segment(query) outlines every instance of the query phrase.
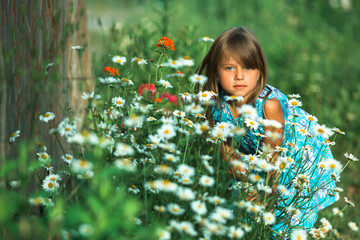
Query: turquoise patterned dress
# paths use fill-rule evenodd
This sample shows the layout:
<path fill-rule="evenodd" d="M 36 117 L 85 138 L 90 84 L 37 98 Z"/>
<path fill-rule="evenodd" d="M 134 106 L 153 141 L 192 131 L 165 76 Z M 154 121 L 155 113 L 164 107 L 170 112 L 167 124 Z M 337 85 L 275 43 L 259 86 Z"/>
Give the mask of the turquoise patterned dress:
<path fill-rule="evenodd" d="M 282 153 L 282 157 L 291 157 L 294 161 L 291 166 L 281 173 L 280 177 L 279 184 L 284 185 L 288 191 L 287 195 L 279 193 L 278 204 L 273 212 L 278 220 L 272 228 L 278 231 L 286 230 L 288 228 L 282 224 L 290 219 L 290 225 L 295 226 L 301 226 L 307 229 L 312 228 L 318 217 L 318 212 L 338 200 L 339 194 L 332 190 L 336 187 L 335 182 L 331 176 L 332 171 L 323 169 L 318 166 L 319 162 L 333 157 L 329 147 L 321 136 L 313 137 L 307 137 L 300 133 L 299 129 L 304 129 L 311 133 L 317 123 L 306 118 L 310 115 L 300 108 L 289 105 L 287 96 L 282 93 L 277 89 L 267 84 L 260 96 L 256 101 L 255 106 L 258 118 L 263 119 L 263 106 L 266 101 L 270 99 L 276 99 L 280 102 L 284 115 L 285 121 L 283 147 L 288 151 Z M 239 151 L 244 154 L 255 154 L 259 143 L 263 141 L 262 137 L 256 134 L 264 134 L 264 128 L 260 125 L 256 130 L 248 130 L 244 136 L 238 137 Z M 234 120 L 228 104 L 224 99 L 224 93 L 221 94 L 222 101 L 217 103 L 212 109 L 212 117 L 215 123 L 220 122 L 229 122 L 239 126 L 244 126 L 244 118 L 240 116 Z M 300 191 L 296 190 L 292 180 L 300 173 L 306 175 L 309 181 L 307 187 Z M 281 210 L 290 205 L 301 211 L 294 214 Z M 301 196 L 301 200 L 293 201 L 295 195 Z M 288 143 L 293 143 L 290 148 Z M 340 176 L 334 172 L 338 178 Z M 310 190 L 311 196 L 307 191 Z"/>

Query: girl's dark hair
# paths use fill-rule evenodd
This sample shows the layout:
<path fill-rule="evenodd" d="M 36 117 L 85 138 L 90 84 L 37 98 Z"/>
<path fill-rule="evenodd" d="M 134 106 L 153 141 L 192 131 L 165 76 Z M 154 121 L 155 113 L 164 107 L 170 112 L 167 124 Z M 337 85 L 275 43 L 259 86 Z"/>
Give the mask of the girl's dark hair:
<path fill-rule="evenodd" d="M 246 103 L 249 104 L 253 103 L 261 93 L 265 86 L 267 78 L 267 69 L 266 60 L 259 42 L 255 35 L 246 27 L 240 27 L 236 28 L 231 28 L 225 31 L 218 36 L 212 45 L 209 51 L 196 71 L 199 74 L 203 74 L 209 78 L 204 85 L 202 90 L 211 91 L 215 92 L 219 98 L 221 89 L 218 74 L 218 67 L 221 62 L 231 56 L 235 58 L 239 64 L 245 67 L 259 70 L 260 76 L 256 86 L 250 94 Z"/>

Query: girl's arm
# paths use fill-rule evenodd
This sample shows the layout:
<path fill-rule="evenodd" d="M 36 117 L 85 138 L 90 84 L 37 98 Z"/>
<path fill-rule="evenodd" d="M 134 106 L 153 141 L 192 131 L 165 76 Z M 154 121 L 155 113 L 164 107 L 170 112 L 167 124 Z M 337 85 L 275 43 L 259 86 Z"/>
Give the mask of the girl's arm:
<path fill-rule="evenodd" d="M 264 138 L 264 142 L 265 144 L 269 144 L 274 148 L 277 146 L 282 146 L 282 143 L 284 135 L 284 130 L 285 122 L 284 115 L 280 102 L 276 99 L 270 99 L 265 103 L 264 108 L 264 118 L 271 120 L 275 120 L 282 124 L 282 128 L 272 128 L 271 126 L 267 127 L 264 127 L 264 132 L 268 131 L 279 134 L 280 138 L 274 140 L 267 137 Z M 270 182 L 274 181 L 278 178 L 279 172 L 272 172 L 274 173 L 270 173 Z M 280 154 L 278 152 L 273 154 L 271 163 L 275 163 L 278 155 Z M 272 192 L 271 196 L 275 195 L 277 186 L 277 184 L 273 184 L 272 187 Z"/>
<path fill-rule="evenodd" d="M 264 117 L 265 119 L 274 120 L 282 124 L 282 128 L 272 128 L 271 126 L 265 127 L 264 126 L 264 130 L 265 134 L 268 131 L 273 132 L 271 133 L 279 134 L 280 138 L 274 140 L 268 137 L 264 138 L 264 143 L 269 145 L 274 148 L 277 146 L 282 146 L 282 145 L 284 130 L 285 121 L 284 116 L 280 102 L 276 99 L 270 99 L 265 103 L 263 113 L 264 111 Z M 275 154 L 273 158 L 273 159 L 276 163 L 276 160 L 277 154 Z"/>

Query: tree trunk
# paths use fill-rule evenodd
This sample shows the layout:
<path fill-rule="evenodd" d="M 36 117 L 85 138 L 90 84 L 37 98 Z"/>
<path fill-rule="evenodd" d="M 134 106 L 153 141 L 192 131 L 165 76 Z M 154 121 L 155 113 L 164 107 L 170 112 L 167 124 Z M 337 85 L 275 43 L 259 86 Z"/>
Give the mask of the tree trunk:
<path fill-rule="evenodd" d="M 83 91 L 88 91 L 92 88 L 91 69 L 87 28 L 86 0 L 66 0 L 62 1 L 52 0 L 0 0 L 0 7 L 0 77 L 1 81 L 0 88 L 0 152 L 1 166 L 8 160 L 18 158 L 18 142 L 36 139 L 46 146 L 53 159 L 53 165 L 55 170 L 59 164 L 59 157 L 63 154 L 54 136 L 49 135 L 49 130 L 54 127 L 67 115 L 81 116 L 82 112 L 81 95 Z M 50 124 L 39 121 L 39 116 L 47 111 L 54 112 L 56 117 Z M 9 143 L 9 137 L 15 130 L 20 130 L 20 137 L 13 143 Z M 71 49 L 73 45 L 87 46 L 85 50 L 81 51 Z M 29 160 L 34 160 L 37 156 L 33 153 Z"/>

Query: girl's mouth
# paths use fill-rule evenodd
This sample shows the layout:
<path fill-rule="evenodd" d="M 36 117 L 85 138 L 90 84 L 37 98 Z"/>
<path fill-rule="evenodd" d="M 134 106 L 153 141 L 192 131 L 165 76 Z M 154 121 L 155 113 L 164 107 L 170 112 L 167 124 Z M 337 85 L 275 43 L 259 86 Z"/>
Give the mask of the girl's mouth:
<path fill-rule="evenodd" d="M 246 87 L 246 85 L 234 85 L 233 87 L 237 89 L 242 89 Z"/>

